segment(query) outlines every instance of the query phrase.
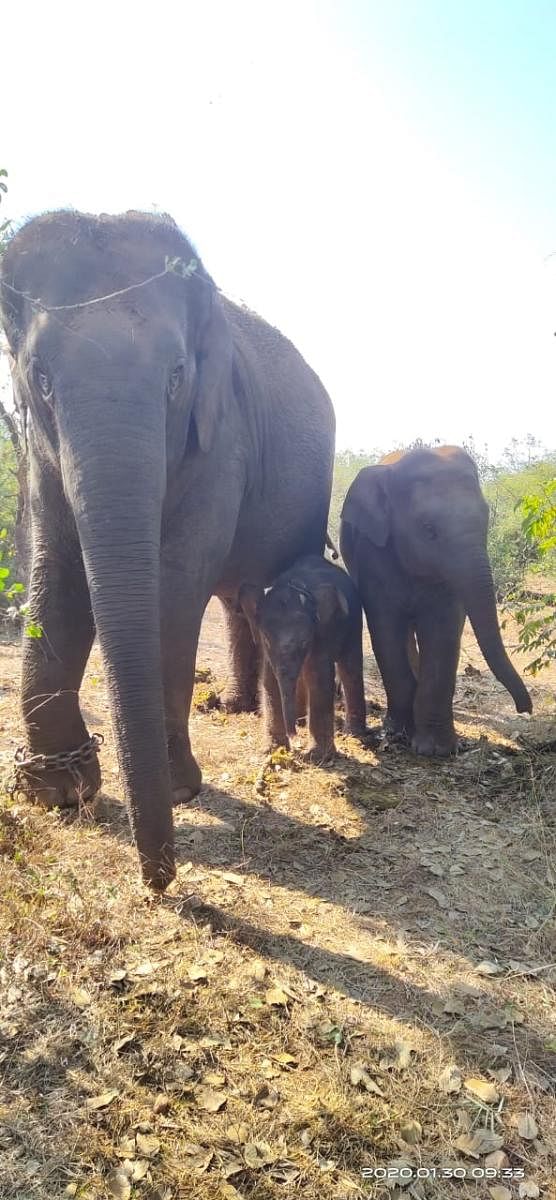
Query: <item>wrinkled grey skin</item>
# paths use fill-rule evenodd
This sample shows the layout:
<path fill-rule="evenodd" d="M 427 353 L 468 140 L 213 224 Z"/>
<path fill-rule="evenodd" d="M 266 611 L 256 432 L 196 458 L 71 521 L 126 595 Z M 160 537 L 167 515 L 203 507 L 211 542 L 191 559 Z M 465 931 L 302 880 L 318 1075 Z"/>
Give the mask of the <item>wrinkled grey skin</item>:
<path fill-rule="evenodd" d="M 281 575 L 267 592 L 257 585 L 246 584 L 240 589 L 239 602 L 251 626 L 254 637 L 260 639 L 263 655 L 263 688 L 268 747 L 289 746 L 289 737 L 296 733 L 296 719 L 309 708 L 309 728 L 312 741 L 309 756 L 316 761 L 323 761 L 335 754 L 334 725 L 335 663 L 343 687 L 346 709 L 346 729 L 360 737 L 366 730 L 362 651 L 362 610 L 356 589 L 346 572 L 321 557 L 313 555 L 301 558 L 287 571 Z"/>
<path fill-rule="evenodd" d="M 330 400 L 315 374 L 283 336 L 255 315 L 220 296 L 200 262 L 189 276 L 164 269 L 168 259 L 187 265 L 198 256 L 170 218 L 133 213 L 112 217 L 59 212 L 33 219 L 14 236 L 3 258 L 0 292 L 1 314 L 13 359 L 13 380 L 20 408 L 27 410 L 33 547 L 29 618 L 44 628 L 42 639 L 25 639 L 21 696 L 28 747 L 32 753 L 52 753 L 81 747 L 88 735 L 77 701 L 80 684 L 96 630 L 105 662 L 121 770 L 145 882 L 163 889 L 174 876 L 172 801 L 186 801 L 198 791 L 202 777 L 190 749 L 187 727 L 199 630 L 207 600 L 216 593 L 226 605 L 233 644 L 236 698 L 240 701 L 256 669 L 249 626 L 234 610 L 239 586 L 246 577 L 267 585 L 303 552 L 323 552 L 332 475 L 335 424 Z M 34 770 L 26 779 L 27 790 L 51 804 L 68 804 L 95 793 L 101 783 L 97 757 L 82 766 L 77 784 L 64 770 Z"/>
<path fill-rule="evenodd" d="M 454 446 L 393 453 L 376 466 L 362 469 L 351 486 L 343 505 L 340 542 L 342 556 L 360 592 L 374 651 L 388 697 L 387 729 L 409 737 L 417 754 L 446 756 L 458 748 L 453 719 L 453 700 L 463 624 L 468 615 L 487 665 L 512 696 L 518 712 L 532 712 L 531 697 L 504 650 L 499 627 L 491 570 L 487 552 L 488 507 L 482 495 L 474 462 L 464 451 Z"/>

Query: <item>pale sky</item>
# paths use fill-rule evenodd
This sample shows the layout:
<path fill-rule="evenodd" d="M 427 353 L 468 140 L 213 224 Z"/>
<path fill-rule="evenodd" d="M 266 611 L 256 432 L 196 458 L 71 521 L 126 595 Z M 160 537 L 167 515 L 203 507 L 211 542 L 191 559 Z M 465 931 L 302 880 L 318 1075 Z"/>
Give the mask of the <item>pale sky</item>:
<path fill-rule="evenodd" d="M 290 336 L 326 384 L 336 407 L 339 447 L 385 449 L 418 436 L 458 442 L 471 435 L 496 455 L 510 439 L 530 433 L 556 447 L 556 254 L 556 181 L 556 7 L 548 0 L 241 0 L 145 4 L 98 0 L 92 6 L 29 0 L 11 8 L 2 59 L 1 165 L 9 170 L 9 193 L 0 214 L 18 219 L 58 206 L 114 212 L 135 208 L 168 210 L 189 235 L 219 287 L 243 300 Z"/>

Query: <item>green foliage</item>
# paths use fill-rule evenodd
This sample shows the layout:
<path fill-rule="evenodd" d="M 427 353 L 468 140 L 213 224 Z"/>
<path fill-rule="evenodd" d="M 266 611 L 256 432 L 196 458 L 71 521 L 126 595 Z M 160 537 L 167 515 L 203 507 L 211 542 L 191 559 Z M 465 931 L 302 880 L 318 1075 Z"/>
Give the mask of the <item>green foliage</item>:
<path fill-rule="evenodd" d="M 39 639 L 43 637 L 43 629 L 41 625 L 33 622 L 29 622 L 25 627 L 25 635 L 30 638 L 35 639 Z"/>
<path fill-rule="evenodd" d="M 10 439 L 0 418 L 0 589 L 1 599 L 11 601 L 24 590 L 23 585 L 13 579 L 15 551 L 14 537 L 18 490 L 15 453 Z"/>
<path fill-rule="evenodd" d="M 534 675 L 556 659 L 556 593 L 547 593 L 538 595 L 524 593 L 514 615 L 519 627 L 519 644 L 524 651 L 536 654 L 525 670 Z M 524 496 L 517 506 L 524 538 L 535 551 L 543 568 L 554 575 L 556 555 L 556 478 L 551 478 L 536 492 Z"/>
<path fill-rule="evenodd" d="M 378 462 L 381 455 L 379 451 L 367 453 L 348 451 L 338 452 L 335 459 L 332 491 L 328 529 L 333 541 L 338 545 L 341 511 L 346 494 L 351 484 L 361 469 Z"/>

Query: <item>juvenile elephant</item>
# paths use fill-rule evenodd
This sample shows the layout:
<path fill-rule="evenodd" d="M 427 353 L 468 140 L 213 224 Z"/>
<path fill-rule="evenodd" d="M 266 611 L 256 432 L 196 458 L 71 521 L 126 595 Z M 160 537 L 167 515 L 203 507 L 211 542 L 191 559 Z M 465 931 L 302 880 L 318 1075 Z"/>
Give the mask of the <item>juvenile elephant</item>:
<path fill-rule="evenodd" d="M 268 746 L 289 746 L 289 735 L 295 735 L 297 715 L 309 704 L 309 728 L 313 744 L 308 754 L 316 761 L 323 761 L 335 754 L 334 733 L 335 663 L 342 683 L 346 709 L 346 729 L 357 735 L 365 734 L 366 724 L 362 653 L 362 611 L 356 588 L 347 573 L 321 557 L 313 555 L 301 558 L 277 579 L 269 592 L 254 584 L 244 584 L 240 590 L 239 601 L 256 638 L 260 638 L 263 651 L 263 687 Z"/>
<path fill-rule="evenodd" d="M 206 603 L 213 593 L 225 602 L 232 635 L 238 699 L 254 653 L 248 623 L 233 611 L 243 579 L 267 585 L 302 553 L 323 553 L 332 477 L 335 420 L 328 393 L 289 341 L 259 317 L 221 296 L 189 243 L 169 217 L 132 213 L 116 216 L 55 212 L 33 219 L 13 236 L 1 262 L 0 311 L 12 356 L 12 375 L 19 406 L 27 412 L 32 552 L 29 619 L 42 629 L 42 636 L 24 640 L 22 698 L 27 744 L 18 768 L 20 787 L 56 806 L 92 796 L 101 784 L 95 744 L 89 737 L 77 701 L 83 674 L 96 630 L 105 660 L 120 767 L 145 881 L 163 889 L 175 875 L 171 802 L 189 800 L 200 788 L 201 775 L 190 748 L 187 726 L 199 630 Z"/>
<path fill-rule="evenodd" d="M 380 464 L 362 469 L 347 493 L 342 512 L 340 545 L 342 556 L 361 594 L 374 652 L 387 694 L 387 729 L 411 737 L 413 748 L 421 755 L 448 755 L 456 750 L 457 742 L 453 719 L 453 697 L 464 621 L 467 613 L 487 664 L 513 698 L 518 712 L 532 712 L 532 703 L 528 691 L 507 656 L 500 634 L 491 569 L 487 552 L 488 507 L 482 495 L 475 465 L 469 455 L 458 447 L 444 447 L 391 453 Z M 419 653 L 415 655 L 415 635 Z"/>

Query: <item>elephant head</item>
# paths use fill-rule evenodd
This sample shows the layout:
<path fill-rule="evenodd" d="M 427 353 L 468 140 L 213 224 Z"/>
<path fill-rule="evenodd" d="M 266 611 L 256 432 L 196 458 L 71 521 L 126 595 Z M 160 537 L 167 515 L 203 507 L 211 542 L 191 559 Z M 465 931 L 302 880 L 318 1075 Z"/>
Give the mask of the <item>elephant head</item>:
<path fill-rule="evenodd" d="M 342 523 L 354 530 L 359 542 L 356 557 L 358 564 L 363 564 L 365 540 L 377 549 L 391 548 L 399 570 L 415 585 L 446 583 L 462 601 L 488 666 L 512 696 L 518 712 L 532 712 L 532 703 L 528 691 L 507 656 L 500 633 L 492 574 L 487 551 L 488 507 L 482 494 L 475 464 L 467 453 L 456 447 L 441 447 L 437 449 L 418 449 L 407 453 L 397 452 L 388 456 L 377 465 L 364 468 L 349 489 L 342 511 Z"/>
<path fill-rule="evenodd" d="M 266 594 L 263 588 L 250 584 L 243 584 L 239 594 L 239 604 L 250 625 L 254 638 L 260 638 L 264 653 L 270 663 L 279 687 L 285 726 L 288 734 L 293 737 L 296 732 L 296 688 L 305 661 L 319 635 L 326 636 L 326 627 L 340 608 L 346 617 L 348 613 L 348 602 L 342 590 L 330 584 L 320 585 L 312 591 L 293 581 L 285 582 L 278 581 Z"/>
<path fill-rule="evenodd" d="M 210 451 L 231 393 L 232 342 L 219 294 L 171 218 L 134 213 L 96 217 L 61 211 L 31 220 L 12 240 L 3 258 L 0 308 L 12 355 L 15 389 L 28 412 L 32 505 L 44 505 L 45 488 L 74 553 L 82 555 L 95 623 L 107 671 L 119 757 L 144 878 L 163 887 L 173 875 L 171 797 L 161 673 L 159 590 L 161 523 L 170 523 L 188 479 L 182 469 L 185 453 L 193 464 Z M 34 546 L 34 586 L 40 587 L 40 555 L 50 549 Z"/>

